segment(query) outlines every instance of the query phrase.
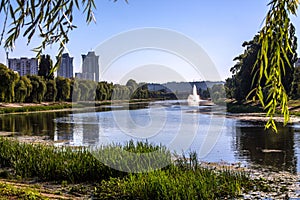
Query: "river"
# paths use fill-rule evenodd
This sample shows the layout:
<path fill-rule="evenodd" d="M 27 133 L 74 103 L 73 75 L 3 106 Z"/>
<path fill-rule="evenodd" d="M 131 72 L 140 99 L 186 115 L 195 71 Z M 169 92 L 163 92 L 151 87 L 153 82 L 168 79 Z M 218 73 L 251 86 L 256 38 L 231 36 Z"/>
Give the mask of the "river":
<path fill-rule="evenodd" d="M 285 127 L 279 126 L 277 134 L 270 131 L 264 130 L 264 124 L 260 122 L 253 122 L 241 121 L 237 119 L 228 118 L 224 115 L 220 115 L 223 111 L 218 106 L 212 107 L 192 107 L 173 101 L 165 101 L 161 102 L 157 102 L 137 104 L 127 104 L 112 106 L 104 106 L 93 111 L 85 112 L 72 111 L 64 112 L 46 112 L 19 114 L 0 115 L 0 131 L 5 132 L 14 132 L 15 137 L 27 135 L 32 136 L 47 136 L 58 145 L 87 146 L 95 146 L 111 144 L 123 144 L 130 140 L 139 141 L 148 141 L 152 143 L 165 145 L 172 151 L 180 154 L 196 151 L 201 161 L 212 162 L 241 163 L 241 165 L 252 166 L 267 168 L 274 171 L 282 170 L 294 173 L 300 172 L 300 166 L 299 162 L 300 156 L 300 126 L 296 124 Z"/>

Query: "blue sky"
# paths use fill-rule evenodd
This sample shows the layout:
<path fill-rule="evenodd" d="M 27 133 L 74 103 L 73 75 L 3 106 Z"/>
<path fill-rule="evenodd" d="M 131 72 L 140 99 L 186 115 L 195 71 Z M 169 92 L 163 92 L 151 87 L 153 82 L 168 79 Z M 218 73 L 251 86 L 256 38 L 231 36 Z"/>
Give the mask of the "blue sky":
<path fill-rule="evenodd" d="M 153 27 L 170 29 L 185 35 L 195 41 L 198 45 L 202 47 L 214 63 L 223 81 L 231 75 L 229 69 L 234 65 L 233 58 L 243 52 L 241 45 L 244 41 L 251 40 L 256 33 L 260 30 L 265 16 L 268 9 L 267 5 L 268 1 L 256 0 L 217 0 L 213 1 L 193 0 L 186 1 L 180 0 L 129 0 L 129 5 L 121 0 L 115 3 L 108 0 L 96 0 L 97 8 L 95 15 L 97 20 L 96 24 L 91 24 L 87 26 L 81 13 L 76 13 L 74 23 L 79 27 L 70 34 L 70 41 L 67 46 L 70 53 L 74 58 L 75 71 L 80 71 L 81 67 L 81 54 L 86 53 L 95 48 L 100 44 L 109 38 L 122 32 L 134 29 L 146 27 Z M 26 46 L 26 41 L 21 38 L 16 44 L 16 48 L 14 52 L 10 53 L 10 57 L 20 57 L 22 56 L 33 57 L 36 55 L 29 50 L 38 44 L 37 38 L 30 46 Z M 136 59 L 141 55 L 129 57 L 124 59 L 122 73 L 130 73 L 130 65 L 129 58 Z M 185 79 L 190 81 L 202 79 L 193 72 L 189 75 L 185 75 Z M 56 45 L 45 51 L 53 57 L 56 53 Z M 0 62 L 5 63 L 5 53 L 3 47 L 0 50 Z M 111 81 L 117 82 L 121 77 L 109 75 L 105 77 Z M 151 60 L 138 63 L 143 66 L 151 64 Z M 109 73 L 113 74 L 117 74 L 117 68 L 114 72 L 112 69 Z M 161 59 L 173 59 L 166 56 Z M 160 82 L 163 80 L 153 80 L 153 82 Z M 299 37 L 299 30 L 296 35 Z M 127 66 L 129 70 L 126 72 Z"/>

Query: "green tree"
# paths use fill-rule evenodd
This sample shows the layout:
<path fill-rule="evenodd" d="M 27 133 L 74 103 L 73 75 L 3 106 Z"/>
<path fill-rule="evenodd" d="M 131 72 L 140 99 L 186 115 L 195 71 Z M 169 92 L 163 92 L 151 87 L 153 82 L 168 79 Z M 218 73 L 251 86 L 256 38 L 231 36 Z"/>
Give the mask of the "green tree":
<path fill-rule="evenodd" d="M 66 101 L 70 99 L 71 87 L 71 83 L 70 79 L 61 77 L 57 77 L 55 80 L 56 83 L 57 93 L 56 99 L 59 101 Z"/>
<path fill-rule="evenodd" d="M 298 68 L 295 68 L 293 78 L 292 86 L 291 90 L 290 95 L 292 99 L 299 99 L 300 97 L 300 67 L 296 67 Z"/>
<path fill-rule="evenodd" d="M 210 90 L 210 94 L 212 101 L 216 102 L 220 100 L 220 99 L 224 99 L 226 96 L 225 88 L 223 84 L 215 84 L 215 86 L 214 84 Z"/>
<path fill-rule="evenodd" d="M 25 102 L 26 98 L 30 96 L 32 89 L 31 81 L 26 76 L 22 76 L 17 82 L 14 89 L 15 91 L 15 102 L 21 103 Z"/>
<path fill-rule="evenodd" d="M 83 80 L 79 82 L 79 86 L 78 86 L 80 89 L 81 93 L 80 100 L 82 101 L 86 101 L 88 100 L 90 91 L 89 92 L 89 87 L 86 81 Z"/>
<path fill-rule="evenodd" d="M 71 95 L 72 102 L 76 102 L 80 100 L 81 96 L 81 91 L 79 87 L 79 84 L 77 80 L 72 79 L 71 82 L 70 89 L 72 90 L 70 91 Z"/>
<path fill-rule="evenodd" d="M 56 82 L 53 80 L 48 80 L 46 84 L 47 90 L 47 91 L 44 96 L 44 100 L 48 102 L 54 102 L 56 99 L 57 93 Z"/>
<path fill-rule="evenodd" d="M 38 103 L 42 102 L 45 94 L 47 90 L 46 84 L 43 78 L 39 76 L 33 75 L 32 76 L 28 76 L 28 77 L 30 80 L 32 86 L 32 90 L 30 94 L 26 99 L 26 102 L 34 103 Z"/>
<path fill-rule="evenodd" d="M 250 99 L 254 97 L 255 93 L 250 92 L 257 87 L 252 84 L 258 81 L 259 65 L 256 60 L 262 45 L 259 42 L 259 35 L 256 35 L 252 40 L 248 42 L 244 42 L 242 46 L 246 48 L 243 54 L 240 55 L 233 60 L 238 62 L 230 70 L 233 74 L 232 79 L 227 79 L 227 91 L 231 89 L 231 96 L 239 101 L 244 101 L 248 98 Z M 294 67 L 292 66 L 285 70 L 285 74 L 281 74 L 282 83 L 286 92 L 290 93 L 293 77 Z M 290 28 L 290 35 L 289 42 L 293 52 L 296 52 L 297 46 L 297 39 L 295 36 L 295 28 L 291 23 Z M 295 53 L 288 52 L 287 56 L 289 63 L 295 63 L 296 61 L 297 54 Z M 260 81 L 264 86 L 266 82 L 266 79 L 262 78 Z M 263 86 L 263 90 L 266 94 L 268 92 L 268 88 Z M 268 58 L 272 56 L 268 54 Z"/>
<path fill-rule="evenodd" d="M 51 55 L 42 55 L 40 61 L 39 66 L 38 75 L 44 77 L 45 80 L 51 80 L 49 79 L 53 80 L 54 78 L 54 71 L 52 70 L 53 66 L 53 62 L 50 56 Z"/>
<path fill-rule="evenodd" d="M 131 79 L 127 81 L 126 85 L 130 91 L 130 96 L 134 94 L 136 91 L 138 87 L 138 85 L 135 80 Z"/>
<path fill-rule="evenodd" d="M 13 71 L 9 69 L 4 65 L 0 63 L 0 102 L 6 102 L 10 103 L 14 101 L 15 97 L 15 93 L 14 91 L 15 85 L 19 79 L 19 75 Z"/>

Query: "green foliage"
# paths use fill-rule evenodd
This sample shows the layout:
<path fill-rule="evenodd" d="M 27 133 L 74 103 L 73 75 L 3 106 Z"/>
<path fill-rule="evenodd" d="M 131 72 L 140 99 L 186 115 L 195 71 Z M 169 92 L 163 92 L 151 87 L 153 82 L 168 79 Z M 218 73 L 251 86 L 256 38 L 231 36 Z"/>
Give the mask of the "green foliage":
<path fill-rule="evenodd" d="M 10 184 L 4 183 L 0 183 L 0 199 L 14 199 L 33 200 L 44 200 L 49 199 L 44 197 L 36 190 L 37 189 L 16 187 Z"/>
<path fill-rule="evenodd" d="M 225 88 L 223 84 L 215 84 L 217 85 L 213 85 L 213 87 L 209 89 L 210 95 L 211 98 L 213 102 L 217 102 L 222 99 L 225 99 L 226 95 Z"/>
<path fill-rule="evenodd" d="M 234 113 L 263 113 L 263 108 L 258 106 L 258 105 L 249 104 L 245 103 L 241 104 L 242 103 L 235 103 L 231 102 L 226 104 L 227 108 L 227 112 Z"/>
<path fill-rule="evenodd" d="M 113 91 L 113 87 L 114 87 L 112 83 L 103 82 L 99 82 L 97 85 L 96 92 L 96 100 L 99 101 L 111 100 L 112 95 Z"/>
<path fill-rule="evenodd" d="M 261 46 L 258 55 L 256 64 L 259 66 L 259 70 L 257 74 L 256 95 L 264 107 L 267 111 L 267 115 L 269 118 L 265 128 L 271 128 L 275 131 L 278 131 L 273 118 L 275 114 L 277 106 L 281 106 L 281 112 L 284 116 L 284 125 L 289 121 L 288 96 L 282 80 L 282 75 L 285 75 L 287 69 L 292 67 L 293 64 L 287 55 L 290 53 L 294 55 L 296 53 L 293 49 L 293 40 L 291 40 L 294 31 L 290 22 L 289 14 L 295 15 L 299 4 L 298 0 L 285 1 L 279 0 L 273 0 L 270 4 L 270 9 L 266 17 L 264 26 L 260 32 L 258 41 Z M 265 78 L 265 84 L 263 81 Z"/>
<path fill-rule="evenodd" d="M 18 81 L 16 84 L 14 89 L 15 93 L 15 102 L 19 102 L 21 103 L 25 102 L 25 99 L 30 96 L 30 95 L 32 91 L 32 87 L 30 79 L 25 76 L 22 76 Z"/>
<path fill-rule="evenodd" d="M 218 171 L 200 167 L 197 161 L 197 155 L 193 153 L 186 160 L 185 158 L 177 160 L 178 163 L 164 169 L 146 173 L 130 174 L 124 178 L 110 178 L 112 179 L 102 181 L 100 186 L 97 188 L 95 196 L 101 199 L 206 199 L 233 198 L 239 195 L 243 189 L 248 189 L 253 187 L 246 173 L 240 172 L 232 172 L 225 168 Z"/>
<path fill-rule="evenodd" d="M 290 93 L 290 97 L 295 100 L 296 99 L 300 99 L 300 69 L 298 66 L 296 69 L 295 67 L 293 78 L 292 87 Z"/>
<path fill-rule="evenodd" d="M 45 94 L 47 90 L 47 87 L 44 79 L 41 77 L 34 75 L 30 76 L 27 76 L 30 81 L 32 88 L 32 90 L 29 97 L 26 98 L 26 102 L 41 103 L 43 100 Z"/>
<path fill-rule="evenodd" d="M 45 80 L 54 79 L 53 62 L 50 57 L 50 55 L 42 55 L 40 59 L 38 75 L 44 77 Z"/>
<path fill-rule="evenodd" d="M 38 180 L 51 181 L 57 181 L 62 183 L 87 182 L 85 181 L 96 183 L 96 187 L 93 196 L 102 199 L 203 199 L 232 198 L 236 197 L 243 191 L 252 189 L 256 184 L 251 181 L 246 173 L 242 171 L 238 172 L 231 171 L 225 167 L 218 170 L 214 170 L 201 167 L 197 159 L 196 153 L 190 153 L 189 157 L 182 156 L 172 163 L 171 160 L 171 154 L 163 147 L 141 142 L 136 142 L 131 141 L 122 147 L 117 145 L 103 147 L 98 151 L 101 153 L 117 148 L 121 148 L 125 151 L 137 154 L 160 151 L 166 155 L 167 162 L 170 164 L 164 168 L 136 174 L 121 172 L 104 165 L 86 148 L 58 147 L 39 145 L 41 144 L 28 144 L 22 143 L 9 139 L 0 138 L 0 165 L 12 169 L 14 174 L 23 178 L 38 178 Z M 115 152 L 112 156 L 111 161 L 118 165 L 119 161 L 114 159 L 119 153 Z M 158 160 L 162 161 L 162 157 L 157 157 Z M 136 161 L 137 166 L 140 161 Z"/>
<path fill-rule="evenodd" d="M 9 69 L 4 65 L 0 63 L 0 101 L 1 103 L 1 101 L 10 103 L 14 101 L 15 97 L 15 93 L 14 88 L 19 78 L 18 74 L 13 71 Z"/>
<path fill-rule="evenodd" d="M 80 107 L 80 105 L 74 104 L 75 105 L 69 104 L 53 104 L 55 105 L 42 106 L 44 105 L 38 106 L 30 106 L 16 107 L 12 107 L 0 108 L 0 114 L 7 113 L 14 113 L 29 112 L 42 111 L 57 110 L 69 108 Z"/>
<path fill-rule="evenodd" d="M 56 100 L 59 101 L 65 101 L 69 100 L 70 96 L 71 88 L 70 89 L 71 83 L 70 79 L 61 77 L 58 77 L 54 80 L 56 81 L 57 93 Z"/>
<path fill-rule="evenodd" d="M 253 97 L 253 93 L 250 93 L 251 91 L 254 87 L 251 83 L 258 81 L 255 77 L 255 73 L 257 72 L 259 66 L 255 65 L 255 64 L 259 49 L 261 45 L 258 42 L 258 36 L 256 35 L 252 40 L 248 42 L 244 42 L 242 46 L 246 48 L 243 54 L 240 55 L 233 59 L 238 62 L 229 70 L 233 73 L 233 74 L 232 78 L 226 80 L 226 85 L 227 93 L 231 99 L 232 98 L 233 98 L 239 101 L 243 101 L 247 99 L 247 97 Z"/>
<path fill-rule="evenodd" d="M 57 92 L 56 82 L 53 80 L 48 80 L 46 84 L 47 90 L 47 91 L 44 96 L 44 101 L 50 102 L 54 102 L 56 100 Z"/>

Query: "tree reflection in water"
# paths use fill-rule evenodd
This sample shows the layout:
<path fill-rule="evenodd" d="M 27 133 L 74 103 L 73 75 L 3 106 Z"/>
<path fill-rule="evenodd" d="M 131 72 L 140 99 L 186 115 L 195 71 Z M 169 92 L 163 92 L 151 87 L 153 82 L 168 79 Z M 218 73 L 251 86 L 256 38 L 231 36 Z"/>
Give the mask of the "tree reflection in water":
<path fill-rule="evenodd" d="M 264 168 L 271 168 L 274 170 L 284 170 L 293 173 L 297 173 L 297 161 L 295 153 L 294 128 L 290 127 L 278 127 L 278 132 L 277 134 L 271 131 L 265 131 L 263 124 L 257 123 L 247 123 L 247 125 L 241 125 L 246 123 L 240 122 L 241 126 L 237 124 L 236 131 L 236 138 L 235 143 L 236 153 L 239 160 L 245 160 L 252 164 L 260 166 Z"/>

